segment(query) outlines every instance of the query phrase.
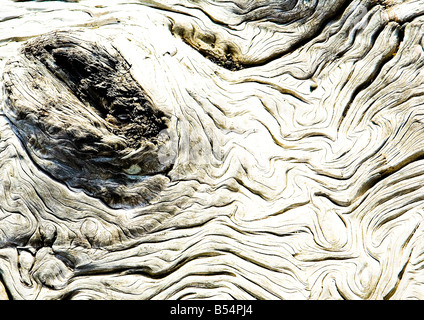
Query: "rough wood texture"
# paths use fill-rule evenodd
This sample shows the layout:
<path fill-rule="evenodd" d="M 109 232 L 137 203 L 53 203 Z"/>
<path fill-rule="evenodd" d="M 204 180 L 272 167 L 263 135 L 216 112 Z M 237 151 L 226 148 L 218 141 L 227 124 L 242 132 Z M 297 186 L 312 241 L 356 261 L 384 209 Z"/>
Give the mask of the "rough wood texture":
<path fill-rule="evenodd" d="M 1 114 L 0 124 L 0 299 L 157 299 L 224 298 L 247 299 L 424 299 L 424 187 L 424 0 L 385 0 L 223 1 L 219 0 L 127 1 L 17 2 L 1 0 L 0 27 Z"/>

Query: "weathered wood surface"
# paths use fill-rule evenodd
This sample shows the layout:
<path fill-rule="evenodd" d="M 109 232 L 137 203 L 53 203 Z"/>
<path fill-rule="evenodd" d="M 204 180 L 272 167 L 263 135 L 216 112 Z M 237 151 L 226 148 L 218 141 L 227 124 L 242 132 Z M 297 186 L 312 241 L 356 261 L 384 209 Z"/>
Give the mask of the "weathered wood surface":
<path fill-rule="evenodd" d="M 1 0 L 0 23 L 1 94 L 0 139 L 0 297 L 14 299 L 175 299 L 179 298 L 348 299 L 424 299 L 424 189 L 424 0 L 341 1 L 333 0 L 276 1 L 203 0 L 137 1 L 17 2 Z"/>

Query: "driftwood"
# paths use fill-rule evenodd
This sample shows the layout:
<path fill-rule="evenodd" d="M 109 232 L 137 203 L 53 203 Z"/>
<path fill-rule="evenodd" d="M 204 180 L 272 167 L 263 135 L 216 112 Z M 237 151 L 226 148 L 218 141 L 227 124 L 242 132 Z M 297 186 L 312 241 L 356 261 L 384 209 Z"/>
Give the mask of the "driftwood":
<path fill-rule="evenodd" d="M 138 1 L 1 1 L 0 23 L 0 71 L 2 75 L 0 133 L 0 297 L 12 299 L 184 299 L 217 298 L 242 299 L 424 299 L 424 209 L 424 49 L 424 1 L 369 0 L 239 1 L 204 0 Z"/>

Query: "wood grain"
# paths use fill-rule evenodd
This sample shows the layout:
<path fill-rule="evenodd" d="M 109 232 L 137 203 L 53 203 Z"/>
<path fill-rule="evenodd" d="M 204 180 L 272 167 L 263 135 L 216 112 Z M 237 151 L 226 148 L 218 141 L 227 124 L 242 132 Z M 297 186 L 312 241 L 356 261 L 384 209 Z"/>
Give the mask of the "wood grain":
<path fill-rule="evenodd" d="M 2 0 L 5 9 L 0 14 L 0 71 L 2 75 L 0 139 L 0 297 L 12 299 L 396 299 L 424 299 L 423 249 L 424 113 L 424 1 L 342 0 L 267 1 L 175 0 L 169 1 L 81 0 L 77 2 L 18 2 Z"/>

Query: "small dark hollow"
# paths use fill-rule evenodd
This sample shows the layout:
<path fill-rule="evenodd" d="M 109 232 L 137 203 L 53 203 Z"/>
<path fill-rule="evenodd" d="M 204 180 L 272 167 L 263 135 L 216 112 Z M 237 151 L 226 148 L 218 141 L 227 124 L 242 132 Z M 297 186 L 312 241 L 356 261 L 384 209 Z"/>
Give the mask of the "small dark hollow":
<path fill-rule="evenodd" d="M 51 41 L 44 44 L 43 48 L 35 48 L 27 47 L 26 53 L 34 56 L 45 64 L 47 68 L 70 87 L 77 97 L 96 110 L 98 114 L 111 125 L 113 133 L 123 135 L 128 138 L 129 147 L 137 148 L 143 139 L 150 139 L 158 135 L 161 130 L 166 129 L 166 122 L 164 113 L 154 108 L 140 87 L 132 77 L 129 71 L 129 67 L 125 61 L 111 55 L 95 45 L 89 51 L 82 48 L 74 48 Z M 99 57 L 94 60 L 94 56 Z"/>
<path fill-rule="evenodd" d="M 226 54 L 224 58 L 219 58 L 203 52 L 201 52 L 205 57 L 213 62 L 219 66 L 229 70 L 232 71 L 237 71 L 243 69 L 244 67 L 242 64 L 234 60 L 233 55 L 230 53 Z"/>

